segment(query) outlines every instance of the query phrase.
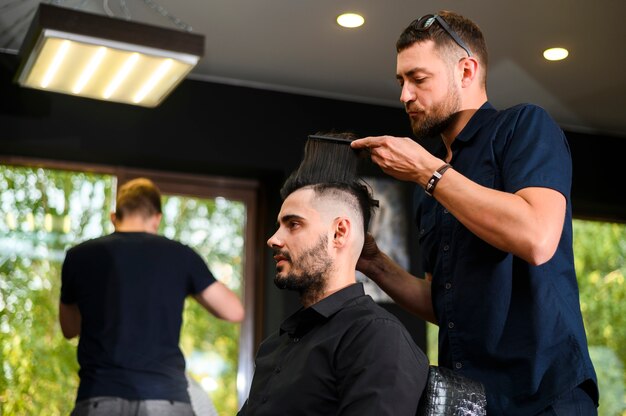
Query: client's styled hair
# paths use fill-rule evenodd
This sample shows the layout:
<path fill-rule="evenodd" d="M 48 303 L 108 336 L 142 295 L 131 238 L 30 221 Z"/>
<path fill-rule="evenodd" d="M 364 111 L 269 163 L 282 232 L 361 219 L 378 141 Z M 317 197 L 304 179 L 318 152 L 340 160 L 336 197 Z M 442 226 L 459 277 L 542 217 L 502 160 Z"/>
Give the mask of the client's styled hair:
<path fill-rule="evenodd" d="M 375 208 L 378 207 L 378 201 L 373 198 L 370 187 L 358 176 L 359 152 L 350 147 L 349 143 L 358 137 L 351 133 L 319 133 L 309 137 L 305 146 L 304 157 L 299 167 L 288 177 L 280 191 L 281 196 L 283 200 L 293 192 L 304 187 L 311 187 L 317 195 L 322 195 L 328 192 L 338 191 L 347 193 L 355 197 L 358 202 L 360 211 L 363 218 L 364 233 L 368 230 L 370 220 Z"/>

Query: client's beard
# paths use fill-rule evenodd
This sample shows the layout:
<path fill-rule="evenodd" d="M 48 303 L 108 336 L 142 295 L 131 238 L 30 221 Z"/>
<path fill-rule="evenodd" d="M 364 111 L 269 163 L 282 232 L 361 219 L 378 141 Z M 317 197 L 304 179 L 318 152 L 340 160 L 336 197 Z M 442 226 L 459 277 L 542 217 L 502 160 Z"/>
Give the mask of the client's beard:
<path fill-rule="evenodd" d="M 325 290 L 327 282 L 328 271 L 332 269 L 332 261 L 326 250 L 328 240 L 326 236 L 321 236 L 318 243 L 310 249 L 304 252 L 296 259 L 297 265 L 293 262 L 289 253 L 276 250 L 291 263 L 291 269 L 289 273 L 284 276 L 276 275 L 274 282 L 277 288 L 297 291 L 303 304 L 310 304 L 314 303 L 321 298 Z"/>

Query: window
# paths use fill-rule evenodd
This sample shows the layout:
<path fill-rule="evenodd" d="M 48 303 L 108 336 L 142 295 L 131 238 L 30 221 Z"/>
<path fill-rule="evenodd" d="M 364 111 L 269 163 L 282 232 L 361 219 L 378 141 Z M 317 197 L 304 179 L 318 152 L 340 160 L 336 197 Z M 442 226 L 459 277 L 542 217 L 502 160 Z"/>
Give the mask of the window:
<path fill-rule="evenodd" d="M 626 414 L 626 348 L 626 285 L 624 281 L 626 276 L 626 224 L 578 220 L 574 220 L 574 254 L 580 293 L 580 303 L 586 330 L 591 358 L 597 374 L 600 393 L 599 416 L 617 416 Z"/>
<path fill-rule="evenodd" d="M 83 166 L 73 166 L 74 170 L 0 165 L 0 346 L 0 397 L 3 415 L 39 414 L 66 415 L 71 411 L 78 383 L 75 340 L 69 342 L 62 337 L 58 323 L 60 271 L 66 250 L 77 243 L 113 232 L 108 213 L 113 209 L 117 184 L 138 176 L 150 177 L 162 189 L 164 215 L 160 231 L 164 235 L 190 245 L 203 257 L 217 278 L 241 296 L 246 308 L 246 321 L 240 325 L 223 322 L 211 316 L 191 299 L 186 302 L 180 348 L 186 356 L 188 372 L 208 392 L 220 414 L 235 414 L 247 392 L 252 373 L 253 347 L 252 332 L 253 286 L 252 259 L 254 227 L 256 183 L 246 181 L 175 175 L 153 172 L 97 168 L 98 173 L 87 172 Z"/>

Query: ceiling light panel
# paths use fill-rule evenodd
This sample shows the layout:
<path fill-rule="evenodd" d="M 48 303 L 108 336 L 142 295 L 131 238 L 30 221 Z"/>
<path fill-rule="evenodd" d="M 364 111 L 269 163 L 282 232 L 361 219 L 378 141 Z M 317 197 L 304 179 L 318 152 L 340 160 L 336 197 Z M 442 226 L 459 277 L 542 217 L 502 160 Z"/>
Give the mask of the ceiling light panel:
<path fill-rule="evenodd" d="M 56 92 L 83 96 L 91 98 L 151 107 L 158 105 L 192 69 L 199 60 L 204 48 L 204 37 L 186 32 L 145 25 L 97 15 L 86 14 L 41 3 L 43 13 L 32 24 L 38 23 L 33 31 L 35 37 L 27 44 L 25 40 L 23 62 L 15 80 L 22 86 Z M 88 16 L 87 20 L 92 28 L 98 23 L 109 26 L 91 31 L 99 36 L 88 35 L 90 28 L 83 25 L 69 28 L 67 24 L 55 24 L 46 13 L 50 10 L 55 18 L 66 13 L 80 13 Z M 53 27 L 66 26 L 65 31 L 43 26 L 47 23 Z"/>

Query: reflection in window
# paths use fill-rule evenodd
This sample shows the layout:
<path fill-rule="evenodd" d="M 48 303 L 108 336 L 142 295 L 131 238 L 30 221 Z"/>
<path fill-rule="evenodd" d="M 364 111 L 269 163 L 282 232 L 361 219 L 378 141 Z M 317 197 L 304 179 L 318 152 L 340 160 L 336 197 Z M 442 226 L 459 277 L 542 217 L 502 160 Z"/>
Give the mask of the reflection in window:
<path fill-rule="evenodd" d="M 58 322 L 58 310 L 61 266 L 67 249 L 85 240 L 113 232 L 109 214 L 114 208 L 116 177 L 109 175 L 36 168 L 5 166 L 0 165 L 0 399 L 2 415 L 68 415 L 72 409 L 78 384 L 76 353 L 77 340 L 68 341 L 63 338 Z M 189 245 L 203 257 L 217 278 L 241 296 L 242 290 L 244 231 L 246 213 L 245 204 L 220 198 L 211 199 L 165 196 L 163 202 L 164 214 L 160 233 Z M 194 301 L 187 301 L 184 313 L 184 324 L 181 334 L 181 347 L 186 357 L 188 372 L 210 395 L 220 414 L 234 415 L 238 409 L 237 394 L 238 347 L 240 326 L 213 318 Z"/>

